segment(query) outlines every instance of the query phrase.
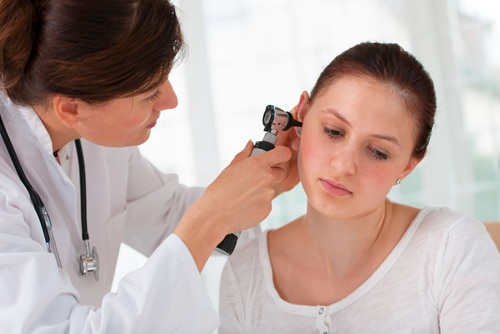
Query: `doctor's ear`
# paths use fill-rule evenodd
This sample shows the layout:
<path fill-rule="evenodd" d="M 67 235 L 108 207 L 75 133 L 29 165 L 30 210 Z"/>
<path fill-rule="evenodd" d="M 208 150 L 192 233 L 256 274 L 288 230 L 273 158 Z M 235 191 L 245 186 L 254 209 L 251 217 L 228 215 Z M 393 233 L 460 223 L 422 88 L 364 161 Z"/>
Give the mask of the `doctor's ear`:
<path fill-rule="evenodd" d="M 69 97 L 62 95 L 55 95 L 52 99 L 52 105 L 55 117 L 66 126 L 70 128 L 74 127 L 80 119 L 80 115 L 79 113 L 81 105 L 84 102 L 78 99 Z"/>

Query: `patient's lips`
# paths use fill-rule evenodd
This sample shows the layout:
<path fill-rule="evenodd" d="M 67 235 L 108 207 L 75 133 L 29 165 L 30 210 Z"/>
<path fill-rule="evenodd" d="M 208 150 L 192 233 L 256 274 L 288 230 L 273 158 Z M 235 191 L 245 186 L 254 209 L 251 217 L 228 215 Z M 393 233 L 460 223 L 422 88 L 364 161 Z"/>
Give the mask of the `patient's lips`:
<path fill-rule="evenodd" d="M 345 196 L 350 195 L 353 193 L 350 191 L 344 186 L 331 180 L 322 179 L 320 180 L 325 190 L 329 193 L 335 196 Z"/>

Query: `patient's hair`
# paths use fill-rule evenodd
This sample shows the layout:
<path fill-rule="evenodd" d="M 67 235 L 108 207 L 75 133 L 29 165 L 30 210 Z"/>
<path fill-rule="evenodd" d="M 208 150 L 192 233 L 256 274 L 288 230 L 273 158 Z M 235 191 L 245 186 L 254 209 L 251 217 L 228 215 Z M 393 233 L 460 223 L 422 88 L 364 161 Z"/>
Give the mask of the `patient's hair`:
<path fill-rule="evenodd" d="M 364 42 L 347 50 L 335 58 L 322 72 L 310 94 L 310 103 L 337 79 L 347 76 L 368 76 L 380 82 L 391 85 L 396 88 L 406 105 L 408 110 L 416 120 L 416 143 L 413 153 L 414 157 L 421 158 L 425 155 L 434 123 L 436 107 L 436 98 L 433 81 L 420 62 L 412 55 L 396 44 L 388 43 L 378 43 Z"/>
<path fill-rule="evenodd" d="M 51 94 L 60 94 L 81 99 L 90 103 L 99 103 L 108 101 L 114 98 L 136 95 L 154 89 L 166 80 L 171 69 L 184 47 L 183 39 L 174 6 L 167 0 L 1 0 L 0 8 L 0 82 L 10 99 L 19 104 L 33 105 L 45 102 Z"/>

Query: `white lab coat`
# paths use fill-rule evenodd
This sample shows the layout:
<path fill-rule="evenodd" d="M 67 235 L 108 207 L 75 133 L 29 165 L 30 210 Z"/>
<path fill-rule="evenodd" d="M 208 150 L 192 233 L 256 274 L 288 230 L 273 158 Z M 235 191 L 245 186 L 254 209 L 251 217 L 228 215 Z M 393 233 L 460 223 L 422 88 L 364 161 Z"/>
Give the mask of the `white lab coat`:
<path fill-rule="evenodd" d="M 16 172 L 3 142 L 0 143 L 0 332 L 6 333 L 211 333 L 218 325 L 218 318 L 191 255 L 181 240 L 171 232 L 188 206 L 202 194 L 202 188 L 188 188 L 179 184 L 176 175 L 163 175 L 142 157 L 137 148 L 105 148 L 82 140 L 86 168 L 88 225 L 91 246 L 97 247 L 100 261 L 100 278 L 97 283 L 92 273 L 84 277 L 79 273 L 79 256 L 86 252 L 81 235 L 78 162 L 74 142 L 59 150 L 60 166 L 52 154 L 52 144 L 45 128 L 32 109 L 14 107 L 4 95 L 0 95 L 0 113 L 27 177 L 42 199 L 50 215 L 63 269 L 57 267 L 54 256 L 47 252 L 41 226 L 27 192 Z M 145 265 L 122 279 L 116 293 L 109 293 L 119 249 L 122 240 L 149 257 Z"/>

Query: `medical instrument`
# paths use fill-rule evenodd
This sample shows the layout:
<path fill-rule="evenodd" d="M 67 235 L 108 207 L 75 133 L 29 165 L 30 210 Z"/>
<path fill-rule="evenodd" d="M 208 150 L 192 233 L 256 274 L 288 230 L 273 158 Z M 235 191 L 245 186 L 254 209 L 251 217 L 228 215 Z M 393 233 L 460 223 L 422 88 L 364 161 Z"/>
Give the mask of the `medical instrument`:
<path fill-rule="evenodd" d="M 89 237 L 87 226 L 87 219 L 86 212 L 87 214 L 86 201 L 86 177 L 83 151 L 80 139 L 76 139 L 75 144 L 77 151 L 77 155 L 79 166 L 80 188 L 80 200 L 81 204 L 80 206 L 81 216 L 82 236 L 85 246 L 85 254 L 80 254 L 80 273 L 85 276 L 90 272 L 94 272 L 96 281 L 99 280 L 99 259 L 97 251 L 95 247 L 93 247 L 91 252 Z"/>
<path fill-rule="evenodd" d="M 265 134 L 264 135 L 263 140 L 256 142 L 252 151 L 251 156 L 268 151 L 274 148 L 277 140 L 277 135 L 279 131 L 285 131 L 293 127 L 301 127 L 302 123 L 294 119 L 292 114 L 277 107 L 272 105 L 268 105 L 265 110 L 262 120 L 264 127 Z M 240 232 L 237 232 L 226 235 L 224 239 L 218 244 L 216 249 L 220 252 L 227 255 L 231 255 L 236 246 Z"/>
<path fill-rule="evenodd" d="M 1 117 L 0 118 L 0 133 L 4 141 L 6 147 L 17 173 L 28 192 L 41 225 L 48 252 L 53 253 L 59 268 L 63 268 L 61 262 L 54 236 L 52 229 L 52 223 L 48 212 L 41 198 L 28 180 L 21 165 Z M 78 158 L 80 181 L 81 220 L 82 234 L 82 240 L 84 241 L 86 252 L 80 256 L 80 270 L 83 277 L 90 272 L 94 272 L 96 281 L 99 279 L 99 259 L 95 246 L 91 251 L 87 227 L 86 206 L 86 193 L 85 170 L 83 152 L 80 140 L 76 138 L 75 142 Z"/>

